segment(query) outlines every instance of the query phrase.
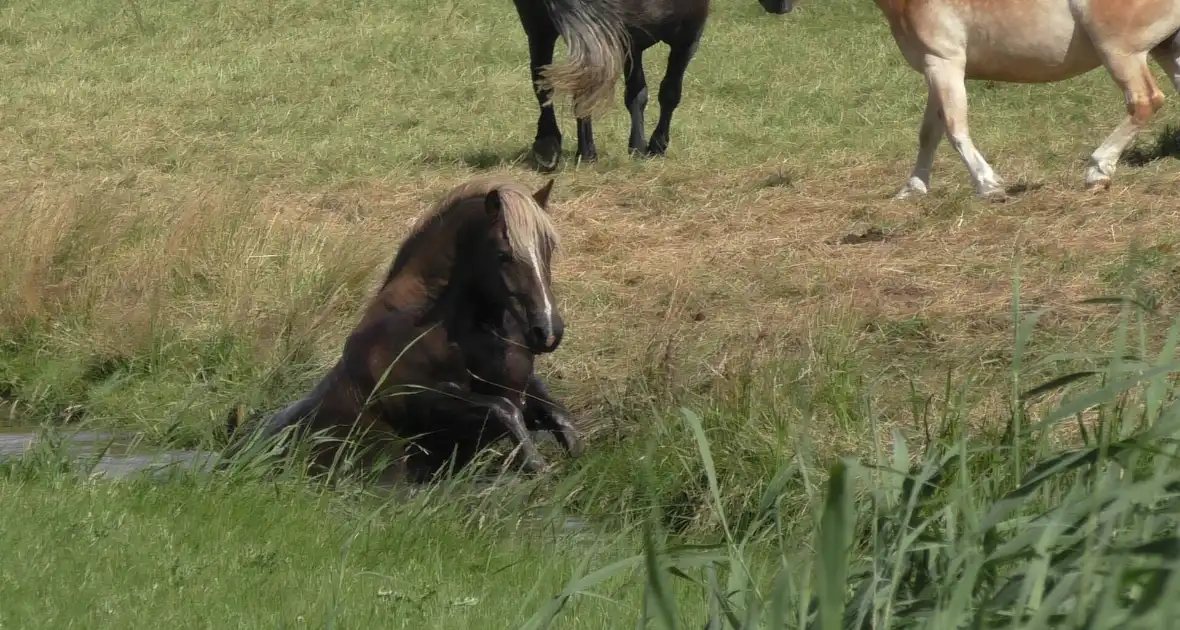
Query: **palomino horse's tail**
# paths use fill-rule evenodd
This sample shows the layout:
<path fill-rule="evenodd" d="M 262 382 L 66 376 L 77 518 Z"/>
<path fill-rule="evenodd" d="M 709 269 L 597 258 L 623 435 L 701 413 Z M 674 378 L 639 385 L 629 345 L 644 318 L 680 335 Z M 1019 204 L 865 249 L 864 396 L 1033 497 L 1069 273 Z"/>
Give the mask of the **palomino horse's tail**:
<path fill-rule="evenodd" d="M 624 60 L 629 44 L 623 13 L 618 0 L 542 0 L 567 45 L 568 55 L 563 62 L 550 64 L 541 71 L 540 87 L 553 90 L 556 95 L 568 94 L 572 97 L 575 116 L 582 118 L 602 113 L 612 102 L 615 81 L 622 75 Z"/>

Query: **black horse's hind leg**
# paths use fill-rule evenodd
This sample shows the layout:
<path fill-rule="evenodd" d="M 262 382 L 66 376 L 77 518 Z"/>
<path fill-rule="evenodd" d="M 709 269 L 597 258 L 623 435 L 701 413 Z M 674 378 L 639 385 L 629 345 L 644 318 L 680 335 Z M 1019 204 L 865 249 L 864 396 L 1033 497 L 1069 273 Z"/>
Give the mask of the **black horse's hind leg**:
<path fill-rule="evenodd" d="M 593 132 L 592 123 L 590 118 L 578 118 L 577 123 L 578 149 L 577 150 L 579 161 L 589 163 L 597 160 L 597 152 L 593 136 Z"/>
<path fill-rule="evenodd" d="M 689 64 L 698 46 L 703 29 L 699 29 L 692 38 L 670 44 L 670 51 L 665 75 L 661 82 L 658 98 L 660 107 L 659 121 L 648 144 L 648 152 L 652 155 L 664 155 L 669 143 L 671 116 L 681 100 L 683 79 Z"/>
<path fill-rule="evenodd" d="M 551 92 L 538 87 L 542 67 L 552 63 L 558 32 L 548 15 L 544 6 L 539 2 L 527 0 L 515 0 L 515 5 L 527 38 L 529 47 L 531 79 L 540 110 L 534 143 L 532 148 L 533 158 L 542 172 L 549 172 L 557 167 L 561 154 L 562 138 L 552 103 L 550 103 Z"/>
<path fill-rule="evenodd" d="M 583 447 L 580 437 L 569 416 L 568 410 L 552 397 L 543 381 L 534 374 L 529 381 L 526 405 L 524 411 L 526 426 L 552 431 L 559 441 L 570 455 L 576 457 L 582 453 Z"/>
<path fill-rule="evenodd" d="M 647 153 L 647 146 L 645 142 L 644 113 L 648 100 L 648 93 L 642 59 L 643 49 L 637 46 L 633 46 L 626 71 L 624 103 L 630 115 L 629 151 L 634 155 L 641 155 Z"/>

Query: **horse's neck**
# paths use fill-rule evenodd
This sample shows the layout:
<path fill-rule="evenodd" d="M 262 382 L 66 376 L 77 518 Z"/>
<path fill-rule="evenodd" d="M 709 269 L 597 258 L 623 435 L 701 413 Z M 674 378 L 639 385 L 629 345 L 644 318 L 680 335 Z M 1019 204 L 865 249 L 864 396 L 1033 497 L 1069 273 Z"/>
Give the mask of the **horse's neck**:
<path fill-rule="evenodd" d="M 413 244 L 414 250 L 410 252 L 399 252 L 398 259 L 408 253 L 407 260 L 395 261 L 393 270 L 366 308 L 358 327 L 363 327 L 394 311 L 418 313 L 425 313 L 431 310 L 435 302 L 445 293 L 455 274 L 455 270 L 462 261 L 451 255 L 439 255 L 441 247 L 446 246 L 439 241 L 453 240 L 456 236 L 448 231 L 442 234 L 438 233 L 419 235 Z"/>
<path fill-rule="evenodd" d="M 457 278 L 444 288 L 427 313 L 428 318 L 441 322 L 452 334 L 467 335 L 481 328 L 490 320 L 494 320 L 500 310 L 476 298 L 470 282 Z"/>
<path fill-rule="evenodd" d="M 420 261 L 411 261 L 391 276 L 369 303 L 358 327 L 364 327 L 394 311 L 413 313 L 420 322 L 438 322 L 455 332 L 465 332 L 480 325 L 484 320 L 498 316 L 494 309 L 474 298 L 475 293 L 470 270 L 471 264 L 461 253 L 449 262 L 423 265 Z"/>
<path fill-rule="evenodd" d="M 428 309 L 431 301 L 431 288 L 416 275 L 403 273 L 393 276 L 386 284 L 382 286 L 366 308 L 357 328 L 362 328 L 394 311 L 417 312 L 422 312 Z"/>

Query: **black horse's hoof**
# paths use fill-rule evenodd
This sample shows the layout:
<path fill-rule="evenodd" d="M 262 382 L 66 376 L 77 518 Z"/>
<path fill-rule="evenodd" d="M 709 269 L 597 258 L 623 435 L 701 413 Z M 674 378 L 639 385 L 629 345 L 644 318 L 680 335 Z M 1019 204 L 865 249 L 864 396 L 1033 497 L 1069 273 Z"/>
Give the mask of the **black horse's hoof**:
<path fill-rule="evenodd" d="M 550 172 L 556 169 L 560 161 L 561 149 L 561 139 L 549 137 L 547 138 L 538 138 L 534 143 L 532 149 L 532 158 L 538 169 L 542 172 Z"/>
<path fill-rule="evenodd" d="M 649 142 L 646 153 L 647 157 L 662 157 L 666 155 L 669 140 L 653 136 Z"/>
<path fill-rule="evenodd" d="M 589 164 L 597 162 L 598 158 L 596 150 L 591 150 L 589 151 L 581 152 L 578 156 L 578 163 L 583 164 Z"/>

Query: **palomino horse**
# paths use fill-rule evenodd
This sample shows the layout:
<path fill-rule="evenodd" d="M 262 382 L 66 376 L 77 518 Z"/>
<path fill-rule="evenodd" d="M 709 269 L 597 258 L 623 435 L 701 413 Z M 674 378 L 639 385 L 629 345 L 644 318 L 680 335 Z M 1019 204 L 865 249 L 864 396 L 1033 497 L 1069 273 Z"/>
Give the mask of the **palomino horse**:
<path fill-rule="evenodd" d="M 1090 156 L 1084 183 L 1091 190 L 1108 188 L 1120 154 L 1164 102 L 1164 96 L 1153 79 L 1147 61 L 1149 53 L 1164 70 L 1180 92 L 1180 0 L 875 0 L 887 19 L 894 39 L 909 65 L 925 75 L 928 87 L 926 107 L 919 133 L 919 149 L 911 177 L 895 198 L 927 192 L 935 152 L 944 132 L 968 169 L 977 194 L 985 197 L 1005 195 L 1004 185 L 968 136 L 966 78 L 1025 83 L 1045 83 L 1065 80 L 1104 66 L 1124 93 L 1128 115 Z"/>
<path fill-rule="evenodd" d="M 536 194 L 507 178 L 482 178 L 458 186 L 419 220 L 399 250 L 377 295 L 371 300 L 354 332 L 347 338 L 340 358 L 309 394 L 268 419 L 259 433 L 270 436 L 288 427 L 338 438 L 360 432 L 370 451 L 410 443 L 400 468 L 416 481 L 431 477 L 454 451 L 462 465 L 479 449 L 500 437 L 510 435 L 522 451 L 526 469 L 536 471 L 547 466 L 527 429 L 551 429 L 571 453 L 580 450 L 580 442 L 562 406 L 551 399 L 533 372 L 534 355 L 555 351 L 563 337 L 563 325 L 551 287 L 550 261 L 559 241 L 546 209 L 552 181 Z M 334 449 L 316 448 L 315 462 L 326 469 L 337 455 Z M 231 419 L 231 436 L 237 428 Z M 489 415 L 494 425 L 485 427 Z"/>
<path fill-rule="evenodd" d="M 671 116 L 681 101 L 684 74 L 698 47 L 709 12 L 709 0 L 513 0 L 529 45 L 531 73 L 540 112 L 532 153 L 540 171 L 552 171 L 560 160 L 562 137 L 550 98 L 554 92 L 572 94 L 577 125 L 578 159 L 589 163 L 597 158 L 590 116 L 602 112 L 608 105 L 615 79 L 625 71 L 625 104 L 631 118 L 629 149 L 635 155 L 663 155 L 669 145 Z M 665 42 L 670 48 L 665 74 L 659 92 L 660 115 L 650 141 L 644 141 L 644 111 L 648 98 L 641 54 L 657 42 Z M 766 12 L 778 14 L 790 12 L 795 0 L 758 0 Z M 565 39 L 571 52 L 565 64 L 553 64 L 554 47 L 559 34 Z M 631 63 L 624 63 L 629 51 Z"/>

